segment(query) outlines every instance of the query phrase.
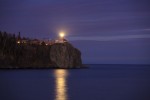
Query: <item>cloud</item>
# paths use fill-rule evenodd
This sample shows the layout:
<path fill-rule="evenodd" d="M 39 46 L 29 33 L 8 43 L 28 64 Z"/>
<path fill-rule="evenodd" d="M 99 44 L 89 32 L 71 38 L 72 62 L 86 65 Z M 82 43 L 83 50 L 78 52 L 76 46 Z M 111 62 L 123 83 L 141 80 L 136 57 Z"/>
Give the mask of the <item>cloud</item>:
<path fill-rule="evenodd" d="M 99 36 L 85 37 L 68 37 L 68 38 L 70 41 L 83 40 L 97 41 L 116 41 L 120 40 L 133 39 L 137 39 L 146 38 L 150 38 L 150 34 L 144 34 L 142 35 L 128 35 L 114 36 Z"/>

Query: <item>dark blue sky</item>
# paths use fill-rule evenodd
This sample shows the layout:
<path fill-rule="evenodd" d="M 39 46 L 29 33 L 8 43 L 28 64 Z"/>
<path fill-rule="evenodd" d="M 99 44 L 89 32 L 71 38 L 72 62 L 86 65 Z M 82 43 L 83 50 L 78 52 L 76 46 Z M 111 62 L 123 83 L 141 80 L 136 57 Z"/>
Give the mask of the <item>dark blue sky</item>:
<path fill-rule="evenodd" d="M 0 0 L 0 31 L 6 31 L 12 33 L 16 33 L 20 31 L 22 36 L 32 37 L 37 38 L 56 38 L 58 31 L 64 31 L 68 34 L 66 38 L 78 48 L 81 50 L 82 54 L 83 62 L 86 63 L 101 63 L 99 64 L 105 63 L 109 64 L 113 63 L 140 64 L 150 64 L 150 9 L 149 4 L 150 6 L 150 0 Z"/>

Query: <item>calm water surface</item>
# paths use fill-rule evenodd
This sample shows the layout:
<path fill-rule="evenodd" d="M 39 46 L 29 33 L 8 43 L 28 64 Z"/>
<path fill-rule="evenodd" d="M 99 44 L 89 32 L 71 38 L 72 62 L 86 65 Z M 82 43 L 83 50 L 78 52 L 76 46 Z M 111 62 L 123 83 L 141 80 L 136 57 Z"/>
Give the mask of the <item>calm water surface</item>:
<path fill-rule="evenodd" d="M 0 100 L 150 100 L 150 66 L 146 65 L 90 65 L 90 69 L 73 69 L 69 70 L 59 69 L 55 70 L 49 69 L 27 70 L 0 70 Z"/>

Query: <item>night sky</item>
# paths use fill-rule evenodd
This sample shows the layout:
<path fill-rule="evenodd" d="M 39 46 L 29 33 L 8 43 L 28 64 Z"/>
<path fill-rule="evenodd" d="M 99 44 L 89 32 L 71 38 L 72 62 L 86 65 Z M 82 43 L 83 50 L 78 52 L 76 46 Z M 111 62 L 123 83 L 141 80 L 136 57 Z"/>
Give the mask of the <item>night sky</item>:
<path fill-rule="evenodd" d="M 59 31 L 63 31 L 67 34 L 66 38 L 76 47 L 81 50 L 82 53 L 83 63 L 94 64 L 150 64 L 150 0 L 0 0 L 0 30 L 12 33 L 16 33 L 21 32 L 21 35 L 27 37 L 43 39 L 52 39 L 57 37 Z"/>

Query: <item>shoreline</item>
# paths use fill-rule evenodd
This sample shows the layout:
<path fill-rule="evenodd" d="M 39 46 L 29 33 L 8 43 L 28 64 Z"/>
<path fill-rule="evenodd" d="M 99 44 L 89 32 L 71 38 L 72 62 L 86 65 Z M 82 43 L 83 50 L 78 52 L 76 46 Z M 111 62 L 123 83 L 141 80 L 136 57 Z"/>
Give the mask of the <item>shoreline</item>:
<path fill-rule="evenodd" d="M 67 70 L 72 69 L 88 69 L 90 67 L 86 67 L 76 68 L 56 68 L 52 67 L 54 68 L 0 68 L 0 70 L 20 70 L 25 69 L 23 70 L 30 69 L 34 69 L 32 70 L 37 69 L 63 69 Z"/>
<path fill-rule="evenodd" d="M 49 66 L 45 67 L 35 67 L 37 66 L 31 67 L 23 67 L 15 66 L 13 67 L 11 66 L 7 67 L 9 66 L 5 67 L 1 67 L 0 70 L 9 70 L 22 69 L 85 69 L 89 68 L 89 66 L 83 65 L 79 67 L 67 68 L 62 68 Z"/>

